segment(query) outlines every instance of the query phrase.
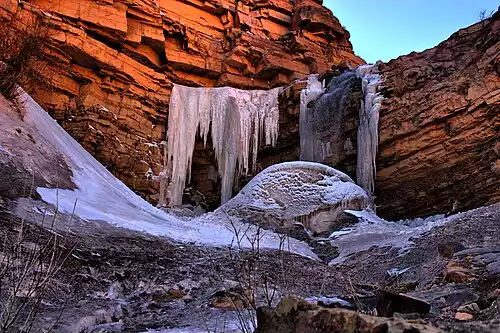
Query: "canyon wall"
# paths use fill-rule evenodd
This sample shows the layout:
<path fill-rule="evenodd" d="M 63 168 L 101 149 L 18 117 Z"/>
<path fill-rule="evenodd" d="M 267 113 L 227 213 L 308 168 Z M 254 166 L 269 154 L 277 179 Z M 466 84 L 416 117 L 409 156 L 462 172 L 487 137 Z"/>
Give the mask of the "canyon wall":
<path fill-rule="evenodd" d="M 47 84 L 30 93 L 74 137 L 105 166 L 131 188 L 151 201 L 155 203 L 159 187 L 158 176 L 163 166 L 163 149 L 172 83 L 194 86 L 229 86 L 246 89 L 267 89 L 288 84 L 298 78 L 327 70 L 333 65 L 354 66 L 364 62 L 354 55 L 348 34 L 331 12 L 317 0 L 224 0 L 129 0 L 125 1 L 111 0 L 33 0 L 28 3 L 15 0 L 0 0 L 0 18 L 9 19 L 18 12 L 24 16 L 37 13 L 44 16 L 53 29 L 47 51 L 53 61 L 43 74 Z M 204 192 L 216 192 L 219 185 L 216 181 L 207 181 L 206 176 Z M 202 178 L 209 172 L 208 168 L 196 168 L 194 177 Z M 210 150 L 205 150 L 204 154 L 214 165 Z"/>
<path fill-rule="evenodd" d="M 396 219 L 462 211 L 475 208 L 500 201 L 500 11 L 489 19 L 460 30 L 434 48 L 418 53 L 412 53 L 378 66 L 384 82 L 381 92 L 385 98 L 380 114 L 379 127 L 379 147 L 375 185 L 377 213 L 384 218 Z M 356 91 L 349 91 L 349 97 L 354 100 L 347 105 L 340 135 L 341 141 L 356 143 L 356 131 L 359 121 L 359 104 L 355 102 Z M 299 143 L 298 130 L 294 132 L 292 124 L 298 125 L 298 119 L 288 115 L 282 135 L 293 133 L 297 134 L 283 138 L 281 151 L 297 152 L 293 157 L 298 158 Z M 325 160 L 326 163 L 346 172 L 355 179 L 355 157 L 346 144 L 340 160 Z M 284 103 L 290 111 L 298 107 L 299 99 L 291 94 Z M 286 159 L 288 156 L 274 152 L 272 156 Z M 265 155 L 261 154 L 262 160 L 266 164 Z M 299 91 L 302 86 L 294 86 Z M 357 100 L 362 96 L 360 91 Z"/>
<path fill-rule="evenodd" d="M 48 19 L 54 30 L 46 53 L 52 57 L 51 66 L 44 74 L 48 85 L 36 89 L 32 94 L 67 131 L 111 171 L 136 192 L 155 204 L 159 188 L 158 176 L 163 167 L 169 101 L 172 83 L 203 87 L 228 86 L 246 89 L 267 89 L 278 86 L 285 86 L 280 98 L 279 138 L 276 147 L 261 147 L 256 172 L 278 162 L 296 160 L 300 157 L 299 116 L 300 91 L 306 86 L 305 77 L 311 73 L 324 73 L 323 78 L 340 73 L 329 68 L 353 67 L 364 62 L 353 54 L 348 34 L 329 10 L 318 1 L 184 0 L 73 1 L 35 0 L 18 6 L 18 1 L 0 0 L 0 18 L 9 18 L 15 13 L 41 13 Z M 380 143 L 377 163 L 376 200 L 380 216 L 391 218 L 428 215 L 472 208 L 500 201 L 500 42 L 500 16 L 497 12 L 492 18 L 459 31 L 435 48 L 401 57 L 379 66 L 385 82 L 385 102 L 380 114 Z M 216 163 L 210 140 L 205 148 L 200 140 L 196 145 L 193 158 L 192 184 L 196 193 L 203 195 L 212 208 L 218 204 L 220 196 L 220 182 L 214 174 Z M 347 111 L 341 138 L 355 143 L 359 105 L 354 98 Z M 348 148 L 341 160 L 326 161 L 351 175 L 355 176 L 355 151 Z M 241 187 L 251 176 L 235 187 Z"/>
<path fill-rule="evenodd" d="M 500 201 L 500 13 L 498 12 L 491 18 L 456 32 L 449 39 L 435 47 L 420 53 L 412 53 L 380 66 L 386 88 L 384 106 L 380 113 L 380 142 L 376 183 L 376 201 L 380 206 L 377 212 L 385 217 L 396 218 L 449 212 L 454 209 L 465 210 Z"/>

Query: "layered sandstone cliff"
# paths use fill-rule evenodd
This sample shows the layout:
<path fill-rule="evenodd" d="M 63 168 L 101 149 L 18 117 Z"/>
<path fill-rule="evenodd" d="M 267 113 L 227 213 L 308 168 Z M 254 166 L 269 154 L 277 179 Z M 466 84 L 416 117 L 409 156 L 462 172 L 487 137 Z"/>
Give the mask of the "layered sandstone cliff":
<path fill-rule="evenodd" d="M 384 106 L 380 113 L 380 145 L 376 183 L 377 202 L 380 206 L 378 212 L 384 217 L 401 217 L 445 213 L 453 209 L 464 210 L 500 201 L 500 15 L 498 11 L 492 18 L 458 31 L 447 40 L 436 47 L 420 53 L 413 53 L 399 58 L 381 66 L 386 88 Z"/>
<path fill-rule="evenodd" d="M 264 89 L 287 84 L 297 78 L 323 71 L 338 63 L 354 66 L 363 62 L 353 54 L 348 34 L 329 10 L 321 5 L 321 1 L 305 0 L 298 1 L 282 0 L 263 1 L 257 0 L 181 0 L 105 0 L 101 1 L 85 0 L 37 0 L 19 3 L 15 0 L 2 0 L 0 4 L 0 15 L 5 19 L 17 12 L 43 14 L 54 28 L 48 53 L 53 57 L 53 64 L 44 74 L 49 85 L 33 92 L 34 97 L 63 125 L 65 129 L 110 170 L 130 187 L 154 202 L 158 189 L 157 177 L 163 166 L 163 144 L 165 139 L 168 105 L 172 83 L 194 86 L 229 86 L 247 89 Z M 218 185 L 214 182 L 208 185 L 215 190 Z"/>
<path fill-rule="evenodd" d="M 385 88 L 381 92 L 385 98 L 380 114 L 379 129 L 379 147 L 375 185 L 377 213 L 386 218 L 395 219 L 461 211 L 500 201 L 500 12 L 491 18 L 461 30 L 434 48 L 418 53 L 413 53 L 379 65 Z M 297 82 L 289 89 L 292 93 L 284 94 L 282 104 L 287 106 L 288 112 L 280 115 L 282 123 L 277 151 L 265 150 L 260 156 L 263 164 L 298 158 L 299 144 L 298 130 L 299 120 L 297 116 L 299 100 L 296 92 L 304 87 Z M 344 89 L 344 96 L 334 98 L 339 99 L 348 97 L 353 101 L 345 106 L 344 110 L 330 110 L 343 116 L 341 127 L 337 129 L 340 143 L 351 142 L 356 148 L 356 129 L 359 123 L 359 101 L 362 95 L 358 89 Z M 348 173 L 354 178 L 356 173 L 356 149 L 344 144 L 336 158 L 321 161 Z M 329 123 L 331 127 L 340 125 Z"/>

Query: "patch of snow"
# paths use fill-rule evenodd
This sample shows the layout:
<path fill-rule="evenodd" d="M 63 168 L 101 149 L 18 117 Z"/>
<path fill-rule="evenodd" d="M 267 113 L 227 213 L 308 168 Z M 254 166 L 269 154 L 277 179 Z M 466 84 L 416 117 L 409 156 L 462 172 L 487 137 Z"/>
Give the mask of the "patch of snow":
<path fill-rule="evenodd" d="M 367 210 L 358 211 L 354 210 L 345 210 L 345 212 L 358 218 L 368 223 L 380 223 L 387 222 L 386 220 L 382 219 L 376 215 L 376 213 L 371 210 L 367 209 Z"/>
<path fill-rule="evenodd" d="M 444 214 L 439 214 L 431 216 L 422 218 L 405 219 L 403 220 L 396 221 L 396 223 L 404 225 L 411 227 L 415 227 L 422 226 L 428 223 L 437 221 L 438 220 L 443 219 L 447 216 Z"/>
<path fill-rule="evenodd" d="M 9 151 L 2 146 L 0 144 L 0 152 L 7 153 L 5 154 L 12 155 Z"/>
<path fill-rule="evenodd" d="M 142 143 L 149 147 L 158 147 L 158 143 L 152 142 L 146 142 Z"/>
<path fill-rule="evenodd" d="M 340 230 L 332 232 L 332 234 L 327 238 L 330 239 L 334 239 L 339 237 L 350 233 L 356 230 L 355 229 L 355 228 L 350 227 L 352 228 L 344 228 Z"/>
<path fill-rule="evenodd" d="M 40 133 L 56 150 L 65 156 L 73 174 L 73 182 L 77 186 L 77 190 L 37 188 L 42 200 L 50 204 L 57 205 L 59 212 L 71 214 L 76 201 L 75 215 L 87 220 L 101 220 L 117 226 L 160 236 L 164 236 L 176 241 L 213 246 L 228 246 L 234 243 L 234 227 L 247 230 L 250 238 L 255 232 L 255 226 L 247 225 L 236 219 L 230 222 L 210 214 L 193 220 L 183 221 L 170 215 L 163 211 L 154 207 L 133 192 L 124 184 L 116 178 L 84 149 L 66 132 L 26 93 L 20 97 L 26 108 L 25 122 Z M 308 245 L 295 239 L 289 239 L 290 247 L 292 252 L 312 258 L 317 258 Z M 261 248 L 280 248 L 280 237 L 272 232 L 266 232 L 261 242 Z M 251 247 L 250 243 L 245 239 L 240 246 Z"/>
<path fill-rule="evenodd" d="M 349 232 L 341 234 L 331 240 L 331 244 L 339 249 L 340 255 L 329 263 L 332 265 L 340 264 L 348 257 L 353 254 L 368 250 L 371 246 L 384 247 L 394 247 L 400 249 L 399 253 L 404 253 L 414 244 L 413 240 L 421 236 L 435 227 L 439 227 L 452 222 L 474 212 L 474 210 L 443 218 L 439 218 L 439 215 L 426 219 L 415 219 L 416 223 L 411 220 L 406 220 L 406 224 L 395 222 L 386 221 L 378 217 L 371 211 L 364 211 L 360 212 L 352 211 L 345 211 L 351 214 L 360 217 L 360 222 L 353 226 Z"/>
<path fill-rule="evenodd" d="M 392 277 L 397 277 L 403 274 L 409 270 L 411 269 L 408 266 L 407 268 L 401 269 L 396 268 L 392 268 L 386 271 L 389 276 Z"/>
<path fill-rule="evenodd" d="M 349 308 L 354 308 L 354 306 L 349 302 L 335 296 L 319 296 L 321 297 L 311 296 L 313 297 L 309 297 L 305 298 L 306 301 L 312 303 L 318 303 L 320 302 L 327 306 L 335 305 L 336 304 L 340 306 L 340 307 Z"/>

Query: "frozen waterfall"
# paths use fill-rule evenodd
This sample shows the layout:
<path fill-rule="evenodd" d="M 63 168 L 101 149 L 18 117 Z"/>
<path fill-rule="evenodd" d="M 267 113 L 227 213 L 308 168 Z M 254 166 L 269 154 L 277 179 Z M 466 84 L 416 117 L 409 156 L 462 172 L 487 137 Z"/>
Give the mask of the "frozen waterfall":
<path fill-rule="evenodd" d="M 211 133 L 219 174 L 222 180 L 221 197 L 222 204 L 231 198 L 235 177 L 248 172 L 251 164 L 255 168 L 260 139 L 264 138 L 265 145 L 275 145 L 278 137 L 278 125 L 279 113 L 278 96 L 281 88 L 276 88 L 269 90 L 242 90 L 228 87 L 216 88 L 198 88 L 174 85 L 170 99 L 167 138 L 168 146 L 166 165 L 163 175 L 169 180 L 166 196 L 169 206 L 182 205 L 182 196 L 185 186 L 186 179 L 190 182 L 190 173 L 196 137 L 198 133 L 206 144 L 209 132 Z"/>
<path fill-rule="evenodd" d="M 307 98 L 303 100 L 309 104 L 301 103 L 300 114 L 300 118 L 301 160 L 318 162 L 336 166 L 345 159 L 347 154 L 355 154 L 354 142 L 345 136 L 346 119 L 350 116 L 349 112 L 354 113 L 352 108 L 348 107 L 354 102 L 359 102 L 359 98 L 361 87 L 360 81 L 354 71 L 346 71 L 340 75 L 332 78 L 326 87 L 325 91 L 315 89 L 314 85 L 310 85 L 302 91 L 304 96 L 314 95 L 314 99 L 312 104 Z M 355 114 L 357 115 L 359 109 L 355 108 Z"/>
<path fill-rule="evenodd" d="M 300 98 L 300 118 L 299 122 L 300 142 L 300 160 L 305 161 L 322 162 L 315 153 L 316 149 L 316 141 L 313 123 L 314 121 L 313 108 L 310 104 L 321 96 L 324 92 L 323 83 L 318 79 L 320 75 L 312 74 L 307 78 L 307 86 L 301 91 Z"/>
<path fill-rule="evenodd" d="M 358 145 L 356 174 L 357 182 L 360 186 L 370 193 L 374 193 L 375 186 L 376 166 L 376 157 L 378 150 L 378 133 L 379 113 L 383 99 L 378 90 L 382 82 L 377 65 L 361 65 L 356 70 L 356 74 L 362 81 L 362 87 L 364 98 L 361 103 L 357 136 Z"/>
<path fill-rule="evenodd" d="M 349 153 L 354 149 L 353 144 L 348 138 L 343 137 L 346 119 L 352 99 L 360 98 L 359 121 L 357 132 L 357 160 L 356 173 L 357 183 L 368 192 L 373 194 L 376 169 L 376 156 L 378 148 L 378 130 L 379 112 L 383 98 L 378 92 L 378 88 L 382 81 L 378 72 L 377 65 L 363 65 L 353 70 L 349 70 L 332 79 L 325 89 L 316 74 L 310 75 L 307 82 L 307 87 L 301 91 L 300 110 L 300 160 L 324 163 L 335 166 Z"/>

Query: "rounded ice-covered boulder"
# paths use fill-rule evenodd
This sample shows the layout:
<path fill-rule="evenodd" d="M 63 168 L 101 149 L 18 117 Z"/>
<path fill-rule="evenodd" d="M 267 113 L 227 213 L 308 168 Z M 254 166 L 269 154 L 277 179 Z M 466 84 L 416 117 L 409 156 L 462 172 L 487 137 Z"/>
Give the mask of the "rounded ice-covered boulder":
<path fill-rule="evenodd" d="M 327 236 L 335 229 L 344 225 L 346 217 L 344 210 L 360 210 L 371 207 L 370 196 L 347 175 L 335 169 L 322 164 L 310 162 L 286 162 L 269 167 L 256 176 L 232 199 L 219 208 L 227 214 L 270 229 L 283 231 L 283 228 L 292 227 L 298 223 L 302 224 L 309 233 L 316 236 Z"/>

